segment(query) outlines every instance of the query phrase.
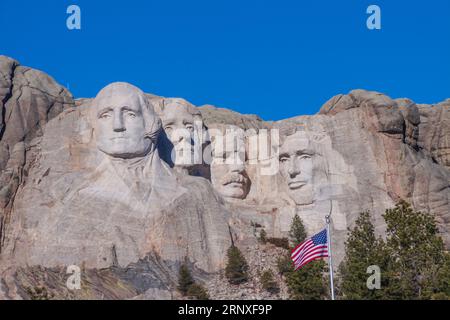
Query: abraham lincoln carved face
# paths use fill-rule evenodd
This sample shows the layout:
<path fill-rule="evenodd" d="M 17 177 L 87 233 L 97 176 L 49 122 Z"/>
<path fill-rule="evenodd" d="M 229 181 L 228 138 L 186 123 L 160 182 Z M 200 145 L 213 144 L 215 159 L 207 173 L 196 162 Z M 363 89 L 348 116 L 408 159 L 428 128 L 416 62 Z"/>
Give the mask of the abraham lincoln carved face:
<path fill-rule="evenodd" d="M 308 204 L 312 202 L 313 184 L 313 158 L 315 154 L 310 140 L 305 133 L 301 131 L 297 131 L 297 132 L 286 137 L 280 148 L 279 158 L 280 164 L 280 172 L 286 183 L 288 188 L 288 192 L 291 198 L 298 204 Z"/>

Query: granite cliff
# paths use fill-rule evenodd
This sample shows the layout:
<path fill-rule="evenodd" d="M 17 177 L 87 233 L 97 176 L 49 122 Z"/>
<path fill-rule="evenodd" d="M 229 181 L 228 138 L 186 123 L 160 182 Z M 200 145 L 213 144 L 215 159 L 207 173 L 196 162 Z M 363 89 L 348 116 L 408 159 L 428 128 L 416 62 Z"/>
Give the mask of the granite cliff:
<path fill-rule="evenodd" d="M 175 289 L 179 265 L 187 260 L 197 279 L 206 283 L 213 298 L 285 298 L 285 289 L 277 296 L 264 295 L 254 283 L 240 289 L 246 295 L 219 286 L 228 247 L 235 242 L 249 258 L 252 272 L 261 269 L 261 263 L 273 269 L 279 249 L 269 246 L 261 249 L 256 237 L 263 228 L 270 237 L 286 237 L 294 214 L 302 218 L 310 235 L 324 227 L 325 216 L 331 213 L 335 269 L 342 259 L 347 229 L 352 227 L 360 211 L 371 210 L 378 235 L 384 233 L 382 213 L 402 198 L 416 209 L 434 214 L 446 245 L 450 248 L 450 100 L 431 105 L 417 104 L 408 99 L 393 99 L 381 93 L 359 90 L 333 97 L 314 116 L 301 116 L 278 121 L 265 121 L 254 115 L 246 115 L 208 105 L 196 107 L 183 99 L 145 94 L 130 84 L 114 83 L 101 90 L 96 98 L 74 99 L 70 92 L 44 73 L 21 65 L 8 57 L 0 56 L 0 278 L 0 299 L 28 299 L 36 295 L 36 288 L 49 288 L 49 298 L 72 299 L 161 299 L 180 298 Z M 69 290 L 66 285 L 68 266 L 80 267 L 83 283 L 80 290 Z M 231 147 L 226 143 L 229 132 L 233 137 Z"/>

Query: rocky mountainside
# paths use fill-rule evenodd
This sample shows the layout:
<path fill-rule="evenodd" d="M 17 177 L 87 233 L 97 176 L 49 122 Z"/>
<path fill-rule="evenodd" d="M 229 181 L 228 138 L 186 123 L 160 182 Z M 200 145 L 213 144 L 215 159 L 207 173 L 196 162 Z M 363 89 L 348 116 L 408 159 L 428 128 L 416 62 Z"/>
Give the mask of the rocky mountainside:
<path fill-rule="evenodd" d="M 314 116 L 301 116 L 278 121 L 264 121 L 256 115 L 246 115 L 208 105 L 197 107 L 182 99 L 145 94 L 131 84 L 117 83 L 106 87 L 94 98 L 74 99 L 69 91 L 44 73 L 21 65 L 11 58 L 0 56 L 0 279 L 0 299 L 56 298 L 63 299 L 181 299 L 176 289 L 180 264 L 187 262 L 195 278 L 207 287 L 213 299 L 285 299 L 287 295 L 285 286 L 276 294 L 264 293 L 257 281 L 259 273 L 267 269 L 275 270 L 276 258 L 286 254 L 282 249 L 258 243 L 257 237 L 262 229 L 272 238 L 286 238 L 295 213 L 301 217 L 310 236 L 324 228 L 326 215 L 332 214 L 332 243 L 335 269 L 343 258 L 346 235 L 361 211 L 371 210 L 377 234 L 384 235 L 383 212 L 403 198 L 416 209 L 434 214 L 446 245 L 450 248 L 450 99 L 434 105 L 417 104 L 408 99 L 393 99 L 381 93 L 359 90 L 333 97 Z M 233 244 L 241 248 L 249 263 L 252 281 L 239 287 L 227 284 L 223 276 L 227 249 Z M 67 269 L 72 265 L 81 270 L 81 289 L 72 290 L 67 287 Z M 219 137 L 229 130 L 239 131 L 230 151 Z M 219 162 L 229 154 L 241 155 L 242 162 Z M 198 153 L 204 157 L 194 163 L 179 160 L 191 152 L 194 159 Z"/>

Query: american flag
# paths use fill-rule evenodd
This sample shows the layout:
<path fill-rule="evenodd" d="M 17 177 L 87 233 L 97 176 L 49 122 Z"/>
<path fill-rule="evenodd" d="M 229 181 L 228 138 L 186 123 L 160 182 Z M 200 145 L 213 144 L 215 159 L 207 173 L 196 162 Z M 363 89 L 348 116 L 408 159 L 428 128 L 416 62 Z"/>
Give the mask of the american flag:
<path fill-rule="evenodd" d="M 325 229 L 308 239 L 305 240 L 292 250 L 291 257 L 293 261 L 295 266 L 295 271 L 312 261 L 324 257 L 328 257 L 327 238 L 327 230 Z"/>

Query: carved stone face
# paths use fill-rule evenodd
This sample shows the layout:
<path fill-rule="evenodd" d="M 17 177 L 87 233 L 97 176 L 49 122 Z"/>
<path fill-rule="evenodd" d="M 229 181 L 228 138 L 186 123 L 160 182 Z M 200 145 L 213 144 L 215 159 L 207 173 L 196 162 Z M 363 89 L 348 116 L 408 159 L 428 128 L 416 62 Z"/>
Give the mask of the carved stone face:
<path fill-rule="evenodd" d="M 126 159 L 145 156 L 150 151 L 152 144 L 152 140 L 146 135 L 148 122 L 153 122 L 155 115 L 150 113 L 147 107 L 145 97 L 141 90 L 129 84 L 123 83 L 114 83 L 101 90 L 94 101 L 95 109 L 97 146 L 100 151 L 112 157 Z"/>
<path fill-rule="evenodd" d="M 245 169 L 245 138 L 241 135 L 235 135 L 232 143 L 230 139 L 225 136 L 219 138 L 216 136 L 213 145 L 214 145 L 212 154 L 213 156 L 211 166 L 211 181 L 214 187 L 223 197 L 231 199 L 245 199 L 250 189 L 250 180 Z"/>
<path fill-rule="evenodd" d="M 188 167 L 194 165 L 194 115 L 188 112 L 187 107 L 181 100 L 175 99 L 166 105 L 161 115 L 163 127 L 168 138 L 173 145 L 174 149 L 172 153 L 172 160 L 175 166 Z"/>
<path fill-rule="evenodd" d="M 287 137 L 281 146 L 279 155 L 280 167 L 280 172 L 287 184 L 290 197 L 298 204 L 308 204 L 312 203 L 312 195 L 313 187 L 312 183 L 313 173 L 313 159 L 314 151 L 312 150 L 310 141 L 304 132 L 298 132 Z"/>

